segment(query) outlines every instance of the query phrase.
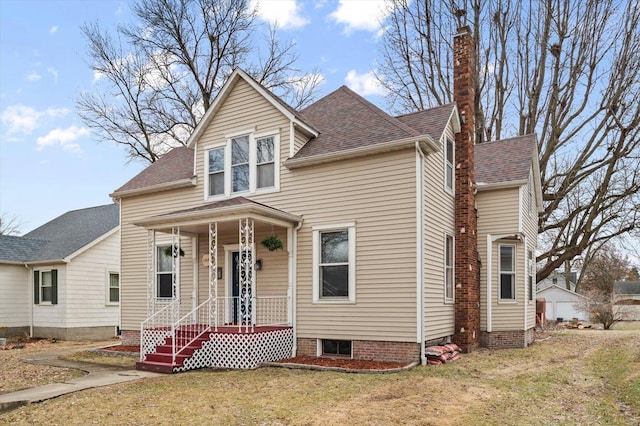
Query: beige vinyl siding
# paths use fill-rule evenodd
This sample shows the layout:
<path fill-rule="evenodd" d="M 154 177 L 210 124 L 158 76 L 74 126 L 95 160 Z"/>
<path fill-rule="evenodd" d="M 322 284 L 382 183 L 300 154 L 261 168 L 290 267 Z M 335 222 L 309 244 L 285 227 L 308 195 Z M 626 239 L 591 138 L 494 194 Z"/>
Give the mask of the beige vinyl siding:
<path fill-rule="evenodd" d="M 491 275 L 491 293 L 492 331 L 524 330 L 524 309 L 526 301 L 524 270 L 526 252 L 522 241 L 511 239 L 500 239 L 492 242 L 492 247 L 490 271 Z M 520 213 L 517 207 L 521 201 L 520 193 L 521 187 L 491 190 L 478 192 L 476 199 L 478 211 L 478 249 L 482 264 L 481 277 L 481 330 L 487 330 L 487 275 L 489 271 L 487 260 L 487 235 L 514 235 L 520 232 Z M 515 301 L 499 301 L 499 248 L 500 244 L 514 245 L 516 250 L 516 272 L 515 279 L 516 297 Z"/>
<path fill-rule="evenodd" d="M 535 195 L 532 201 L 529 196 L 529 187 L 533 185 L 533 171 L 531 170 L 529 179 L 527 185 L 522 187 L 522 196 L 525 201 L 522 213 L 522 231 L 527 238 L 527 251 L 531 250 L 533 253 L 533 296 L 531 301 L 527 299 L 526 322 L 525 329 L 535 327 L 535 311 L 536 307 L 535 302 L 536 297 L 535 293 L 536 289 L 536 277 L 535 273 L 536 269 L 535 260 L 537 245 L 537 239 L 538 235 L 537 222 L 538 217 L 537 212 L 536 200 Z M 524 253 L 525 258 L 524 260 L 525 270 L 524 284 L 526 293 L 528 287 L 528 274 L 526 274 L 527 259 L 528 254 Z M 528 204 L 533 201 L 531 208 Z"/>
<path fill-rule="evenodd" d="M 444 285 L 445 280 L 444 261 L 444 255 L 445 233 L 455 238 L 455 202 L 453 193 L 445 189 L 444 150 L 426 156 L 424 163 L 423 201 L 424 207 L 424 256 L 425 260 L 424 269 L 425 279 L 424 312 L 425 322 L 424 337 L 426 341 L 433 340 L 452 335 L 455 328 L 455 307 L 454 302 L 445 302 Z M 444 135 L 455 138 L 449 125 Z"/>
<path fill-rule="evenodd" d="M 363 158 L 283 171 L 280 193 L 255 196 L 256 200 L 304 217 L 304 224 L 298 235 L 297 272 L 297 317 L 298 337 L 313 338 L 358 339 L 397 341 L 416 341 L 416 212 L 415 149 L 408 149 Z M 312 230 L 314 226 L 356 222 L 356 304 L 312 303 Z"/>
<path fill-rule="evenodd" d="M 33 323 L 34 327 L 56 327 L 67 328 L 67 318 L 65 314 L 67 299 L 67 267 L 63 264 L 52 264 L 50 265 L 40 265 L 33 267 L 30 271 L 31 277 L 29 281 L 33 288 L 33 270 L 41 271 L 57 270 L 57 304 L 54 305 L 47 302 L 40 301 L 38 305 L 33 304 Z M 29 302 L 33 303 L 33 296 Z"/>
<path fill-rule="evenodd" d="M 119 247 L 120 243 L 119 232 L 117 231 L 73 258 L 67 266 L 66 275 L 66 297 L 65 304 L 66 326 L 70 328 L 77 327 L 114 326 L 114 331 L 119 322 L 119 305 L 107 305 L 109 271 L 119 273 Z"/>
<path fill-rule="evenodd" d="M 21 265 L 0 264 L 0 326 L 13 327 L 23 327 L 29 325 L 29 318 L 30 306 L 33 302 L 30 289 L 33 285 L 31 281 L 30 270 Z"/>

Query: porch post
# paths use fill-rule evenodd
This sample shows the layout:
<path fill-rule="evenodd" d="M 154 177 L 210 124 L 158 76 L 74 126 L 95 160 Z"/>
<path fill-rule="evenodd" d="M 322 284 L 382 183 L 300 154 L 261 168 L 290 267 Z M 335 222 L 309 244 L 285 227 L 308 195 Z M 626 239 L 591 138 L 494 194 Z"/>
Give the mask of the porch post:
<path fill-rule="evenodd" d="M 245 326 L 245 332 L 249 332 L 249 323 L 253 331 L 253 308 L 252 304 L 255 273 L 254 272 L 254 221 L 247 217 L 239 220 L 239 250 L 240 254 L 239 265 L 239 321 L 239 329 L 244 322 Z"/>
<path fill-rule="evenodd" d="M 209 303 L 209 328 L 211 325 L 211 317 L 214 316 L 214 324 L 215 330 L 217 333 L 218 319 L 218 290 L 217 267 L 217 222 L 213 223 L 209 223 L 209 243 L 208 247 L 209 257 L 208 261 L 209 285 L 208 289 Z"/>
<path fill-rule="evenodd" d="M 172 302 L 181 299 L 179 292 L 180 292 L 180 258 L 179 260 L 181 247 L 180 246 L 180 228 L 172 227 L 171 251 L 172 255 Z M 175 323 L 180 316 L 180 306 L 181 302 L 179 302 L 177 308 L 178 309 L 172 309 L 172 323 Z M 171 306 L 174 306 L 173 302 Z"/>
<path fill-rule="evenodd" d="M 155 230 L 148 230 L 147 233 L 147 318 L 148 318 L 155 313 L 154 283 L 156 279 L 155 262 Z"/>

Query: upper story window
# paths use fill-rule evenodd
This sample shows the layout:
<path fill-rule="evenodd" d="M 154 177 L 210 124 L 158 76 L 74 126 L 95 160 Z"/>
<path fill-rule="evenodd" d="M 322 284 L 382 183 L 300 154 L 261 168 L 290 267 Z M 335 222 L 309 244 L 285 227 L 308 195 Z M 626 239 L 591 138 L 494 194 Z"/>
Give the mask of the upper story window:
<path fill-rule="evenodd" d="M 445 146 L 445 185 L 448 190 L 453 191 L 454 187 L 454 149 L 455 149 L 453 140 L 447 136 Z"/>
<path fill-rule="evenodd" d="M 206 198 L 228 196 L 239 193 L 250 193 L 277 190 L 279 186 L 279 161 L 277 156 L 279 141 L 278 134 L 274 132 L 266 135 L 255 135 L 251 133 L 230 137 L 225 144 L 208 150 L 205 156 L 205 169 L 209 175 L 205 182 Z"/>

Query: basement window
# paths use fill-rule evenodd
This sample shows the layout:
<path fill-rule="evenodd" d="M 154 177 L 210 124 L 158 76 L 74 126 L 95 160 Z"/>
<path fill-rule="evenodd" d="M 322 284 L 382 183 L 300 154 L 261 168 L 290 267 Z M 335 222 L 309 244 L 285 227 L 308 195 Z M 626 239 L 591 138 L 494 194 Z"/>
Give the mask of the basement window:
<path fill-rule="evenodd" d="M 344 356 L 351 357 L 352 353 L 352 342 L 344 340 L 336 340 L 322 339 L 322 355 L 339 356 Z"/>

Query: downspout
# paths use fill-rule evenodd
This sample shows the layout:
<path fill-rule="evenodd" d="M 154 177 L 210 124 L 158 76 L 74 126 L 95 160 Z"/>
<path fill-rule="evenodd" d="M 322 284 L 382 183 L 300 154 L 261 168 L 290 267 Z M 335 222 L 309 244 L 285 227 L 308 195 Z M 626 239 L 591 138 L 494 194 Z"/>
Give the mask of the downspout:
<path fill-rule="evenodd" d="M 33 331 L 34 301 L 34 293 L 33 271 L 31 271 L 29 265 L 25 263 L 24 265 L 30 273 L 29 274 L 30 278 L 29 293 L 29 304 L 30 308 L 29 323 L 29 335 L 32 339 L 33 335 Z"/>
<path fill-rule="evenodd" d="M 290 276 L 289 274 L 291 297 L 291 316 L 293 332 L 293 338 L 292 357 L 295 357 L 297 353 L 297 301 L 296 297 L 297 279 L 296 280 L 297 272 L 297 241 L 298 231 L 303 227 L 303 219 L 301 219 L 297 225 L 292 229 L 290 228 L 291 237 L 290 262 Z"/>
<path fill-rule="evenodd" d="M 528 290 L 528 280 L 529 282 L 528 273 L 528 264 L 529 260 L 528 256 L 527 237 L 525 234 L 523 239 L 524 245 L 524 275 L 523 273 L 524 281 L 524 290 L 523 301 L 524 307 L 523 312 L 524 310 L 524 316 L 523 329 L 526 333 L 527 328 L 528 310 L 529 299 Z M 526 343 L 526 336 L 525 341 Z"/>
<path fill-rule="evenodd" d="M 426 360 L 424 338 L 424 235 L 424 197 L 423 193 L 424 171 L 424 155 L 421 150 L 418 142 L 416 142 L 416 219 L 416 272 L 417 276 L 416 299 L 416 325 L 417 341 L 420 345 L 420 359 L 422 365 L 426 365 Z"/>
<path fill-rule="evenodd" d="M 487 263 L 486 272 L 487 276 L 486 281 L 486 288 L 487 294 L 486 298 L 487 302 L 487 333 L 492 333 L 492 244 L 493 242 L 491 233 L 486 235 L 487 243 Z"/>

